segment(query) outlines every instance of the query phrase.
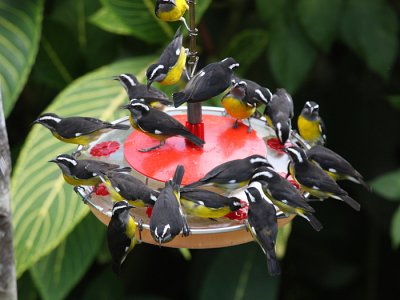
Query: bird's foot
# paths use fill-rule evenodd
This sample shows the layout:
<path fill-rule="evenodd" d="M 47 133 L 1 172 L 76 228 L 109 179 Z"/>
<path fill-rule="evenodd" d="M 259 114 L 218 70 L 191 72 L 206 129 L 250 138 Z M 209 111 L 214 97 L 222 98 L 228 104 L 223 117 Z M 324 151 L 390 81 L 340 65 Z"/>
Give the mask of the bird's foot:
<path fill-rule="evenodd" d="M 138 242 L 139 244 L 142 243 L 142 237 L 143 225 L 143 221 L 141 218 L 138 223 L 139 241 L 138 239 Z"/>
<path fill-rule="evenodd" d="M 237 129 L 238 127 L 238 120 L 236 120 L 233 126 L 234 129 Z"/>
<path fill-rule="evenodd" d="M 191 232 L 190 229 L 190 228 L 185 220 L 184 225 L 182 231 L 182 236 L 185 237 L 189 236 Z"/>
<path fill-rule="evenodd" d="M 145 153 L 161 147 L 163 145 L 161 144 L 157 145 L 152 147 L 140 149 L 137 150 L 140 152 Z"/>

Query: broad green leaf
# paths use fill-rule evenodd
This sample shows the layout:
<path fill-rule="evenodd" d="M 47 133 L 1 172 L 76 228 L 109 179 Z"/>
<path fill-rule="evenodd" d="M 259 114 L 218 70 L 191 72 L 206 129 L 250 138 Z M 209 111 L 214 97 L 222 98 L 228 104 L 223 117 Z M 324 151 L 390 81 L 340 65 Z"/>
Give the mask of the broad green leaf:
<path fill-rule="evenodd" d="M 59 154 L 71 152 L 75 147 L 71 144 L 65 144 L 55 139 L 46 128 L 36 125 L 29 134 L 18 159 L 12 179 L 12 202 L 14 233 L 14 245 L 18 276 L 57 246 L 83 217 L 88 213 L 88 208 L 82 204 L 69 185 L 65 183 L 58 166 L 46 162 Z M 143 80 L 147 66 L 156 59 L 152 57 L 137 57 L 103 67 L 76 80 L 63 91 L 56 98 L 46 111 L 54 112 L 62 116 L 71 116 L 76 115 L 96 117 L 105 120 L 112 120 L 127 114 L 117 108 L 127 101 L 126 93 L 120 85 L 110 77 L 125 72 L 130 72 L 136 74 L 139 80 Z"/>
<path fill-rule="evenodd" d="M 278 15 L 283 15 L 281 14 L 285 13 L 285 9 L 288 5 L 289 0 L 256 0 L 256 6 L 257 12 L 261 20 L 265 23 L 269 23 L 272 19 Z"/>
<path fill-rule="evenodd" d="M 280 85 L 291 92 L 294 92 L 306 78 L 314 63 L 316 56 L 316 51 L 304 35 L 297 24 L 288 20 L 279 18 L 274 21 L 271 28 L 269 45 L 268 50 L 268 58 L 272 73 Z"/>
<path fill-rule="evenodd" d="M 41 259 L 30 269 L 32 277 L 38 288 L 43 299 L 50 300 L 64 299 L 85 273 L 94 260 L 99 249 L 105 237 L 106 228 L 95 216 L 90 214 L 84 218 L 58 247 L 54 249 L 51 253 Z"/>
<path fill-rule="evenodd" d="M 388 99 L 389 101 L 395 108 L 400 109 L 400 95 L 395 95 L 397 96 L 390 96 Z"/>
<path fill-rule="evenodd" d="M 124 299 L 123 297 L 125 292 L 123 284 L 121 279 L 113 273 L 110 266 L 108 266 L 101 272 L 96 274 L 92 274 L 91 279 L 88 284 L 84 286 L 84 290 L 79 292 L 76 296 L 82 299 L 94 299 L 99 300 L 120 299 Z"/>
<path fill-rule="evenodd" d="M 27 272 L 17 280 L 17 291 L 18 297 L 19 299 L 30 300 L 35 300 L 39 299 L 39 295 L 38 290 L 37 290 L 29 272 Z"/>
<path fill-rule="evenodd" d="M 398 48 L 398 22 L 396 14 L 392 8 L 388 5 L 386 1 L 378 0 L 372 0 L 368 1 L 360 0 L 350 0 L 341 19 L 341 34 L 346 44 L 362 58 L 363 58 L 369 68 L 381 76 L 386 79 L 390 76 L 392 66 L 395 60 Z"/>
<path fill-rule="evenodd" d="M 107 31 L 122 35 L 134 35 L 134 30 L 132 30 L 129 26 L 124 23 L 114 14 L 107 8 L 103 8 L 99 10 L 96 13 L 90 17 L 90 21 L 95 25 L 104 30 Z"/>
<path fill-rule="evenodd" d="M 277 240 L 276 253 L 278 258 L 282 259 L 285 255 L 287 246 L 287 242 L 290 236 L 292 227 L 292 223 L 290 223 L 279 229 L 278 232 Z"/>
<path fill-rule="evenodd" d="M 0 5 L 0 83 L 3 94 L 4 108 L 3 107 L 6 118 L 11 111 L 22 89 L 26 82 L 37 53 L 40 37 L 42 18 L 43 4 L 43 0 L 33 0 L 29 1 L 17 0 L 1 0 Z"/>
<path fill-rule="evenodd" d="M 338 30 L 340 17 L 343 7 L 344 0 L 332 0 L 328 1 L 312 0 L 300 0 L 297 4 L 297 11 L 299 20 L 309 38 L 321 49 L 325 52 L 329 51 L 336 34 Z"/>
<path fill-rule="evenodd" d="M 391 228 L 391 232 L 392 244 L 394 248 L 395 248 L 399 247 L 400 243 L 400 205 L 395 212 L 392 219 Z"/>
<path fill-rule="evenodd" d="M 390 172 L 380 176 L 372 181 L 371 184 L 372 190 L 379 195 L 389 200 L 398 201 L 400 201 L 400 170 Z"/>
<path fill-rule="evenodd" d="M 269 276 L 268 272 L 266 259 L 262 251 L 256 243 L 252 243 L 244 245 L 222 249 L 219 254 L 214 257 L 211 266 L 206 274 L 205 279 L 200 289 L 200 299 L 217 299 L 222 300 L 227 299 L 231 300 L 254 299 L 265 299 L 272 300 L 277 298 L 279 289 L 279 276 L 273 277 Z"/>

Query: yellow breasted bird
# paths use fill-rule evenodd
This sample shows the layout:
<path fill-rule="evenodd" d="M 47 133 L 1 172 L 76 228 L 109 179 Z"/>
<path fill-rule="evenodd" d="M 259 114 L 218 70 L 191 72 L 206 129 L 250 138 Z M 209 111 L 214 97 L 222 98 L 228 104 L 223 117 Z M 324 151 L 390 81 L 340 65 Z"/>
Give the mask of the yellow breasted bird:
<path fill-rule="evenodd" d="M 204 101 L 218 95 L 226 90 L 230 86 L 233 72 L 239 65 L 233 58 L 229 57 L 219 62 L 209 64 L 193 76 L 186 85 L 183 91 L 173 94 L 174 107 L 178 107 L 186 102 L 192 103 Z"/>
<path fill-rule="evenodd" d="M 137 226 L 133 218 L 129 213 L 130 209 L 134 206 L 129 205 L 127 201 L 119 201 L 121 202 L 116 202 L 113 206 L 111 219 L 108 225 L 107 233 L 107 237 L 108 247 L 111 255 L 112 261 L 112 268 L 115 273 L 118 274 L 120 273 L 121 265 L 124 261 L 131 250 L 133 249 L 137 242 L 135 235 L 136 230 Z"/>
<path fill-rule="evenodd" d="M 190 30 L 183 16 L 189 7 L 186 0 L 156 0 L 155 9 L 155 15 L 160 19 L 169 22 L 182 21 L 189 32 Z"/>
<path fill-rule="evenodd" d="M 161 190 L 153 209 L 149 224 L 151 234 L 155 241 L 160 244 L 169 242 L 177 235 L 182 232 L 183 236 L 187 236 L 190 234 L 190 230 L 180 204 L 180 186 L 184 173 L 184 168 L 182 165 L 178 165 L 175 172 L 173 179 L 166 182 L 165 187 Z"/>
<path fill-rule="evenodd" d="M 126 173 L 109 171 L 101 177 L 104 179 L 104 184 L 112 197 L 116 201 L 127 200 L 129 204 L 133 205 L 136 207 L 146 207 L 153 206 L 160 192 L 151 189 L 148 186 L 138 179 Z"/>
<path fill-rule="evenodd" d="M 321 224 L 313 214 L 315 211 L 306 201 L 302 194 L 288 181 L 277 173 L 271 166 L 257 168 L 250 181 L 250 185 L 256 182 L 260 184 L 264 193 L 272 202 L 275 205 L 283 212 L 289 214 L 295 214 L 300 216 L 307 220 L 316 231 L 320 231 L 322 228 Z"/>
<path fill-rule="evenodd" d="M 180 200 L 182 207 L 186 213 L 195 216 L 205 218 L 218 218 L 222 217 L 231 212 L 234 212 L 240 209 L 242 205 L 239 198 L 233 197 L 226 197 L 211 191 L 201 189 L 189 188 L 184 187 L 181 189 Z"/>
<path fill-rule="evenodd" d="M 232 160 L 221 164 L 217 166 L 211 170 L 202 178 L 197 181 L 192 183 L 185 186 L 187 188 L 194 188 L 199 186 L 211 184 L 222 188 L 231 191 L 247 185 L 253 173 L 257 168 L 262 166 L 268 164 L 268 162 L 266 158 L 260 155 L 252 155 L 245 158 Z"/>
<path fill-rule="evenodd" d="M 35 124 L 39 123 L 50 130 L 54 137 L 64 142 L 86 146 L 90 143 L 96 140 L 104 133 L 110 130 L 115 129 L 127 130 L 131 126 L 122 124 L 112 124 L 95 118 L 85 117 L 61 117 L 53 113 L 45 113 L 33 122 Z"/>
<path fill-rule="evenodd" d="M 276 93 L 272 97 L 264 112 L 268 125 L 274 129 L 277 136 L 282 145 L 286 142 L 289 136 L 291 129 L 291 119 L 293 116 L 293 101 L 291 96 L 287 93 L 285 89 L 277 89 Z"/>
<path fill-rule="evenodd" d="M 101 183 L 101 180 L 99 176 L 111 170 L 125 172 L 132 169 L 129 167 L 121 167 L 115 164 L 111 164 L 101 161 L 85 159 L 77 160 L 72 155 L 66 154 L 59 154 L 56 158 L 49 161 L 57 164 L 61 170 L 64 178 L 66 182 L 72 185 L 76 186 L 81 185 L 92 186 Z"/>
<path fill-rule="evenodd" d="M 258 189 L 254 187 L 248 187 L 245 191 L 249 204 L 248 213 L 247 227 L 254 239 L 260 246 L 266 257 L 269 274 L 272 276 L 279 275 L 281 271 L 276 255 L 276 243 L 278 228 L 276 216 L 276 210 L 271 201 L 262 195 Z"/>
<path fill-rule="evenodd" d="M 165 144 L 165 140 L 173 136 L 181 136 L 189 140 L 200 147 L 205 143 L 203 140 L 191 133 L 187 128 L 174 118 L 166 113 L 150 107 L 141 101 L 134 100 L 122 107 L 130 111 L 130 122 L 133 128 L 140 131 L 149 136 L 160 141 L 159 145 L 158 145 L 145 149 L 138 150 L 142 152 L 146 152 L 160 147 Z"/>
<path fill-rule="evenodd" d="M 316 145 L 307 151 L 306 153 L 309 160 L 315 163 L 320 167 L 332 178 L 336 181 L 339 180 L 349 180 L 362 185 L 368 190 L 370 190 L 369 185 L 365 181 L 362 175 L 346 160 L 341 156 L 333 151 L 321 145 Z"/>
<path fill-rule="evenodd" d="M 268 88 L 263 87 L 257 83 L 253 81 L 246 79 L 242 79 L 236 76 L 232 76 L 232 85 L 239 84 L 242 86 L 245 86 L 245 92 L 244 101 L 251 104 L 256 106 L 259 107 L 262 105 L 268 105 L 272 97 L 272 94 Z"/>
<path fill-rule="evenodd" d="M 170 100 L 166 94 L 157 88 L 151 87 L 148 88 L 145 84 L 141 84 L 134 75 L 125 73 L 113 77 L 114 80 L 118 80 L 124 88 L 128 94 L 129 100 L 136 99 L 143 99 L 146 104 L 154 108 L 163 109 L 164 107 L 172 104 Z"/>
<path fill-rule="evenodd" d="M 319 115 L 319 105 L 312 101 L 307 101 L 304 106 L 301 113 L 298 118 L 297 123 L 299 133 L 301 137 L 311 145 L 321 144 L 322 145 L 326 143 L 326 139 L 325 128 L 323 121 Z"/>
<path fill-rule="evenodd" d="M 176 83 L 180 80 L 181 76 L 186 64 L 186 58 L 187 56 L 185 48 L 182 45 L 182 33 L 179 27 L 173 39 L 169 45 L 165 48 L 159 59 L 157 63 L 150 65 L 146 72 L 147 82 L 147 87 L 150 87 L 154 80 L 164 85 L 171 85 Z"/>
<path fill-rule="evenodd" d="M 338 200 L 343 201 L 354 209 L 358 211 L 360 210 L 360 204 L 350 197 L 347 192 L 340 187 L 328 174 L 318 166 L 310 161 L 308 159 L 305 152 L 301 148 L 292 146 L 285 149 L 291 160 L 289 167 L 289 171 L 293 178 L 300 186 L 303 190 L 316 197 L 322 200 L 330 197 Z"/>

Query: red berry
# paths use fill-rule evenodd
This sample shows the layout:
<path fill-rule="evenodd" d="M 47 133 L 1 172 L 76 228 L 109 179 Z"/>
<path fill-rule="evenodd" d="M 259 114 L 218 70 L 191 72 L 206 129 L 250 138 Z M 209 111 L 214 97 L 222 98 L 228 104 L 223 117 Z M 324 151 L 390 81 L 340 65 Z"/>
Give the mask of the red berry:
<path fill-rule="evenodd" d="M 146 212 L 147 216 L 150 218 L 152 214 L 153 207 L 147 207 Z"/>
<path fill-rule="evenodd" d="M 107 141 L 95 145 L 90 151 L 90 154 L 93 156 L 98 156 L 96 157 L 104 156 L 108 156 L 113 153 L 117 151 L 120 147 L 120 144 L 116 141 Z"/>
<path fill-rule="evenodd" d="M 109 195 L 109 193 L 107 189 L 102 182 L 96 189 L 95 187 L 95 194 L 98 196 L 105 196 Z"/>
<path fill-rule="evenodd" d="M 248 207 L 248 203 L 242 200 L 241 199 L 242 206 L 243 207 L 234 212 L 231 212 L 226 215 L 224 216 L 232 220 L 236 220 L 240 221 L 244 219 L 247 219 Z"/>

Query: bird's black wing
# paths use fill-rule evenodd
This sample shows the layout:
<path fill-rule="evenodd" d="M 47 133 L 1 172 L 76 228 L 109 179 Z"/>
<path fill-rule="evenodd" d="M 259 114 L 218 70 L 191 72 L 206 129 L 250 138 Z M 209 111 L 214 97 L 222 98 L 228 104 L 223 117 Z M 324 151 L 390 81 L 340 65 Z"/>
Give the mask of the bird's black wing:
<path fill-rule="evenodd" d="M 172 103 L 171 102 L 166 94 L 157 88 L 151 87 L 147 90 L 147 86 L 142 84 L 138 84 L 138 85 L 131 87 L 130 88 L 128 93 L 129 95 L 130 100 L 133 99 L 140 99 L 149 100 L 156 101 L 154 100 L 161 101 L 166 101 L 170 103 Z"/>
<path fill-rule="evenodd" d="M 182 45 L 182 36 L 180 31 L 179 28 L 174 37 L 174 38 L 165 49 L 161 55 L 159 59 L 159 64 L 161 64 L 170 68 L 175 65 L 179 58 Z"/>
<path fill-rule="evenodd" d="M 295 176 L 298 181 L 302 185 L 325 192 L 331 193 L 339 195 L 348 194 L 338 186 L 336 182 L 319 167 L 314 165 L 310 162 L 306 172 L 301 175 L 296 172 Z"/>
<path fill-rule="evenodd" d="M 120 265 L 123 261 L 125 257 L 128 252 L 131 242 L 131 241 L 124 233 L 125 229 L 121 223 L 116 220 L 111 219 L 111 220 L 108 226 L 107 235 L 108 246 L 112 257 L 113 267 L 114 272 L 119 273 Z"/>
<path fill-rule="evenodd" d="M 70 117 L 68 118 L 64 118 L 57 126 L 57 131 L 62 137 L 67 138 L 74 138 L 82 135 L 86 135 L 98 130 L 109 128 L 113 125 L 107 122 L 104 122 L 98 119 L 86 117 Z"/>
<path fill-rule="evenodd" d="M 236 199 L 226 197 L 211 191 L 201 189 L 181 188 L 181 197 L 187 200 L 192 201 L 205 206 L 209 208 L 214 208 L 216 209 L 228 206 Z"/>
<path fill-rule="evenodd" d="M 120 166 L 116 164 L 110 164 L 102 161 L 92 160 L 85 160 L 85 170 L 92 173 L 93 174 L 97 174 L 93 176 L 95 176 L 104 174 L 108 171 L 119 168 Z"/>
<path fill-rule="evenodd" d="M 161 111 L 153 109 L 146 114 L 141 117 L 137 122 L 138 125 L 143 131 L 148 132 L 153 134 L 157 134 L 169 136 L 179 135 L 180 134 L 189 132 L 184 125 L 183 125 L 177 120 L 171 116 Z"/>

